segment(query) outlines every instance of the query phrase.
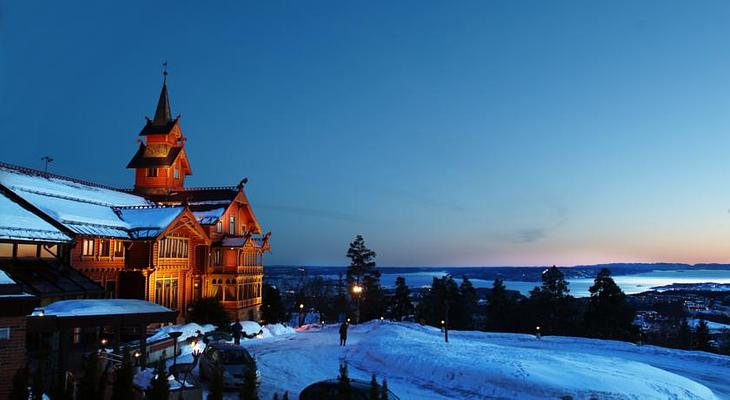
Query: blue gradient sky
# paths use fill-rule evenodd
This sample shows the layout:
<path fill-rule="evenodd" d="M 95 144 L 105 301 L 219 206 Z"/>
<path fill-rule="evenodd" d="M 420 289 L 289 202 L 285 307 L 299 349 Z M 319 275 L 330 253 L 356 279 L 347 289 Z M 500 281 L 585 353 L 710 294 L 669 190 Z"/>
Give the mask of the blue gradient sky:
<path fill-rule="evenodd" d="M 211 8 L 192 2 L 29 2 L 0 2 L 0 160 L 40 168 L 42 155 L 54 156 L 52 171 L 124 187 L 133 185 L 133 172 L 123 169 L 135 150 L 144 115 L 152 116 L 161 83 L 160 62 L 169 59 L 172 112 L 180 114 L 194 173 L 189 185 L 235 185 L 243 175 L 249 177 L 248 193 L 264 227 L 273 231 L 273 250 L 267 264 L 344 265 L 348 241 L 359 232 L 378 253 L 380 265 L 538 265 L 635 261 L 730 262 L 730 23 L 730 3 L 721 1 L 683 2 L 513 2 L 226 2 Z"/>

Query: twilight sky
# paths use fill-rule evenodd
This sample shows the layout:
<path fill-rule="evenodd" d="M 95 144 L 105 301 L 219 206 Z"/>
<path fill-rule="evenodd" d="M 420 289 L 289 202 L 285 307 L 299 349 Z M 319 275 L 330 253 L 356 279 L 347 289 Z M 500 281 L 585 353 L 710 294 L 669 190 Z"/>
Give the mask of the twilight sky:
<path fill-rule="evenodd" d="M 267 264 L 344 265 L 347 243 L 359 232 L 379 255 L 380 266 L 463 265 L 532 265 L 646 261 L 729 262 L 730 250 L 730 3 L 725 1 L 678 2 L 670 1 L 561 2 L 543 1 L 222 2 L 213 8 L 198 2 L 23 2 L 0 2 L 0 160 L 41 169 L 44 154 L 55 158 L 51 171 L 122 187 L 133 185 L 132 171 L 124 169 L 135 150 L 144 115 L 152 116 L 161 83 L 161 62 L 169 60 L 172 112 L 180 115 L 193 170 L 188 186 L 235 185 L 244 175 L 251 179 L 246 190 L 265 229 L 274 232 Z"/>

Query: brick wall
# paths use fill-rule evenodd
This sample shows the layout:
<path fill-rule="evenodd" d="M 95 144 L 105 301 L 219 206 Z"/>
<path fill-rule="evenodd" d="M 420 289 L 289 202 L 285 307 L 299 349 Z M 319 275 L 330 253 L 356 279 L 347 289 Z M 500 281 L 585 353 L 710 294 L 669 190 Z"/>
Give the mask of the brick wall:
<path fill-rule="evenodd" d="M 10 328 L 10 340 L 0 339 L 0 399 L 8 398 L 12 385 L 12 379 L 16 371 L 25 365 L 25 359 L 26 349 L 25 345 L 26 331 L 26 320 L 25 316 L 20 316 L 16 317 L 0 317 L 0 329 L 5 328 Z"/>

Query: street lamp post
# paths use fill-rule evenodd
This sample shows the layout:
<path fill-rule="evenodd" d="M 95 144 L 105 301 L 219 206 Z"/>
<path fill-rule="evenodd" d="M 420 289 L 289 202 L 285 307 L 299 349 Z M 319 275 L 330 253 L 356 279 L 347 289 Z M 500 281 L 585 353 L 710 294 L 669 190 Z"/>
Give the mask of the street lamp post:
<path fill-rule="evenodd" d="M 359 324 L 360 316 L 360 306 L 361 296 L 363 289 L 364 288 L 358 284 L 360 283 L 357 283 L 353 286 L 352 291 L 354 295 L 355 295 L 357 300 L 356 319 L 356 324 Z"/>
<path fill-rule="evenodd" d="M 302 303 L 300 303 L 299 308 L 299 326 L 301 327 L 304 323 L 304 304 Z"/>
<path fill-rule="evenodd" d="M 173 365 L 176 365 L 177 351 L 177 345 L 178 339 L 182 334 L 182 332 L 177 331 L 173 331 L 168 333 L 168 336 L 174 340 L 173 361 Z"/>
<path fill-rule="evenodd" d="M 541 339 L 541 330 L 540 326 L 537 326 L 536 329 L 536 337 L 537 339 Z"/>

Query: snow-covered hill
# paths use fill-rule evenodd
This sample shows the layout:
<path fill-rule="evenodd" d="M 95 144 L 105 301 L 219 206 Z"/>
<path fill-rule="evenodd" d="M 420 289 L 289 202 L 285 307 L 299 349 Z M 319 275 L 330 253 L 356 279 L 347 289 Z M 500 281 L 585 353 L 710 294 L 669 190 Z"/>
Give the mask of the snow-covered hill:
<path fill-rule="evenodd" d="M 701 352 L 690 352 L 618 342 L 566 337 L 545 337 L 539 340 L 530 335 L 475 332 L 450 332 L 450 342 L 446 344 L 439 329 L 408 323 L 371 322 L 351 328 L 347 347 L 338 346 L 337 326 L 311 329 L 288 335 L 245 341 L 244 345 L 257 357 L 262 376 L 261 394 L 263 399 L 271 399 L 274 392 L 289 391 L 293 398 L 307 385 L 315 381 L 336 377 L 340 360 L 348 362 L 351 377 L 369 380 L 371 372 L 388 379 L 389 387 L 403 399 L 539 399 L 569 396 L 575 399 L 730 399 L 730 358 Z"/>

